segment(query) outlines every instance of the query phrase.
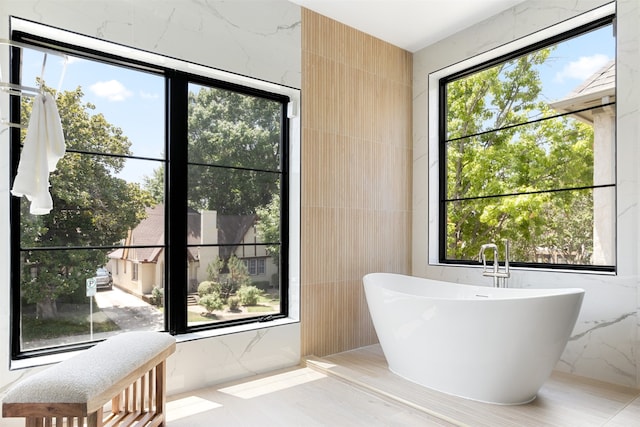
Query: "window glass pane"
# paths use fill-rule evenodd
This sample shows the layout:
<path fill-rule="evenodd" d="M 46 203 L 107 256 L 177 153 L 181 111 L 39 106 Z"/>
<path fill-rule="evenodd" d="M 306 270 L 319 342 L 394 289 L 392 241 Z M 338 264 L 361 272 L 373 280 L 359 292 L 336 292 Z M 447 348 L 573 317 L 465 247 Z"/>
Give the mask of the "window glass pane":
<path fill-rule="evenodd" d="M 269 257 L 265 245 L 241 245 L 239 246 L 210 246 L 190 247 L 188 273 L 189 279 L 188 316 L 188 326 L 197 326 L 203 324 L 225 322 L 281 313 L 278 259 L 277 253 Z M 260 256 L 267 256 L 263 270 L 260 274 L 255 271 L 255 258 L 253 254 Z"/>
<path fill-rule="evenodd" d="M 265 208 L 274 198 L 278 198 L 281 178 L 280 174 L 265 172 L 229 169 L 207 166 L 198 166 L 190 165 L 188 171 L 189 180 L 188 199 L 189 206 L 195 209 L 215 210 L 218 215 L 234 215 L 238 216 L 253 215 L 261 208 Z"/>
<path fill-rule="evenodd" d="M 281 241 L 280 213 L 282 118 L 282 103 L 221 89 L 189 84 L 189 93 L 188 202 L 189 210 L 188 273 L 189 279 L 188 326 L 194 326 L 259 317 L 280 313 L 279 249 Z M 266 265 L 258 273 L 257 262 L 261 257 Z"/>
<path fill-rule="evenodd" d="M 153 198 L 163 199 L 164 187 L 163 167 L 156 161 L 120 158 L 71 152 L 66 154 L 58 163 L 57 170 L 50 175 L 50 192 L 53 202 L 53 208 L 48 215 L 32 215 L 29 211 L 30 202 L 25 198 L 20 198 L 21 210 L 21 244 L 22 248 L 37 247 L 68 246 L 104 246 L 119 245 L 127 236 L 129 230 L 137 225 L 144 214 L 146 204 L 151 203 Z M 122 169 L 125 164 L 129 164 L 136 168 L 148 170 L 153 174 L 154 166 L 158 168 L 157 182 L 150 178 L 143 184 L 144 188 Z M 152 244 L 162 243 L 155 239 Z"/>
<path fill-rule="evenodd" d="M 218 168 L 205 166 L 189 166 L 190 174 L 199 184 L 189 184 L 189 204 L 196 207 L 198 203 L 211 207 L 206 209 L 191 209 L 189 215 L 189 260 L 197 260 L 199 267 L 198 274 L 190 274 L 190 288 L 194 287 L 194 276 L 196 282 L 225 280 L 232 282 L 229 290 L 217 290 L 224 302 L 238 290 L 242 283 L 249 284 L 253 281 L 258 282 L 267 283 L 271 286 L 272 274 L 278 271 L 279 255 L 279 247 L 281 239 L 280 227 L 279 174 Z M 231 274 L 235 279 L 228 279 L 229 263 L 268 255 L 270 270 L 249 280 L 247 263 L 243 262 L 240 266 L 234 267 L 240 272 Z M 243 279 L 236 279 L 237 275 Z M 258 311 L 258 316 L 263 315 Z"/>
<path fill-rule="evenodd" d="M 612 242 L 615 238 L 615 127 L 616 123 L 615 46 L 612 24 L 573 36 L 555 44 L 478 71 L 464 72 L 443 81 L 446 97 L 446 109 L 441 112 L 446 123 L 446 140 L 440 141 L 446 162 L 440 165 L 445 182 L 441 198 L 446 214 L 441 219 L 441 227 L 446 240 L 441 260 L 477 260 L 480 245 L 507 238 L 512 241 L 512 261 L 527 263 L 592 265 L 610 267 L 615 265 L 615 250 Z"/>
<path fill-rule="evenodd" d="M 42 80 L 50 90 L 59 90 L 57 102 L 65 137 L 67 149 L 74 150 L 160 159 L 164 159 L 164 96 L 164 77 L 153 74 L 82 58 L 70 56 L 66 63 L 60 58 L 53 57 L 48 60 L 42 75 L 43 53 L 32 49 L 25 48 L 22 72 L 22 83 L 32 87 Z M 30 116 L 31 102 L 23 104 L 23 123 L 27 124 Z"/>
<path fill-rule="evenodd" d="M 189 84 L 189 162 L 196 163 L 268 170 L 281 170 L 282 103 L 239 93 L 223 89 Z"/>
<path fill-rule="evenodd" d="M 22 351 L 100 340 L 127 330 L 164 330 L 164 323 L 161 302 L 155 306 L 124 290 L 122 276 L 114 273 L 116 264 L 125 261 L 111 257 L 109 250 L 65 250 L 52 250 L 24 251 L 21 257 L 21 277 L 20 282 L 21 304 L 20 308 L 21 320 L 20 331 Z M 87 279 L 94 280 L 95 288 L 87 283 Z"/>
<path fill-rule="evenodd" d="M 447 139 L 453 139 L 535 120 L 551 115 L 580 110 L 585 108 L 614 100 L 605 98 L 615 96 L 615 41 L 612 24 L 595 30 L 461 78 L 447 85 Z"/>
<path fill-rule="evenodd" d="M 251 275 L 255 275 L 256 273 L 256 264 L 255 259 L 251 259 L 247 260 L 244 260 L 246 265 L 248 269 L 248 273 Z"/>
<path fill-rule="evenodd" d="M 611 184 L 615 183 L 613 174 L 594 176 L 594 127 L 569 117 L 562 117 L 522 125 L 507 130 L 493 131 L 472 137 L 458 139 L 447 143 L 448 175 L 447 199 L 477 197 L 515 193 Z M 612 140 L 604 142 L 607 153 L 613 154 Z M 598 159 L 598 165 L 603 159 Z"/>
<path fill-rule="evenodd" d="M 283 112 L 287 97 L 247 88 L 250 95 L 210 86 L 190 84 L 187 102 L 188 125 L 164 122 L 168 111 L 165 87 L 177 98 L 187 74 L 172 69 L 169 77 L 122 66 L 82 58 L 81 48 L 66 64 L 49 59 L 45 73 L 41 75 L 43 54 L 28 48 L 20 59 L 22 84 L 44 84 L 48 91 L 58 89 L 57 102 L 68 150 L 50 177 L 53 209 L 48 215 L 31 215 L 26 198 L 12 206 L 12 235 L 19 236 L 19 245 L 12 246 L 12 256 L 20 259 L 20 275 L 13 275 L 12 291 L 21 298 L 14 311 L 13 333 L 19 334 L 17 357 L 29 356 L 31 351 L 56 352 L 59 346 L 97 341 L 125 330 L 176 330 L 178 334 L 200 325 L 215 327 L 272 319 L 287 312 L 280 298 L 287 285 L 280 282 L 283 235 L 281 191 L 286 188 L 285 151 L 288 139 Z M 165 213 L 184 203 L 186 198 L 186 230 L 171 228 L 171 240 L 164 238 L 168 226 Z M 22 124 L 29 122 L 34 98 L 24 97 L 21 107 Z M 180 253 L 188 252 L 186 271 L 169 273 L 170 266 L 183 265 Z M 26 135 L 22 130 L 19 141 L 12 139 L 12 150 L 19 151 Z M 188 194 L 171 193 L 171 189 L 182 188 L 186 181 Z M 179 309 L 164 317 L 165 306 Z M 202 76 L 197 79 L 215 85 L 220 83 Z M 63 73 L 64 79 L 57 89 L 52 86 Z M 188 294 L 187 310 L 183 312 L 185 288 Z M 164 155 L 168 150 L 174 154 L 171 164 Z M 175 132 L 165 137 L 169 124 Z M 171 286 L 166 286 L 166 277 L 171 277 Z"/>
<path fill-rule="evenodd" d="M 479 199 L 454 201 L 446 204 L 447 212 L 448 236 L 446 248 L 448 260 L 478 260 L 480 245 L 490 242 L 501 242 L 504 238 L 511 241 L 511 261 L 538 263 L 596 265 L 615 265 L 615 233 L 611 230 L 615 213 L 615 187 L 602 188 Z"/>
<path fill-rule="evenodd" d="M 20 199 L 19 228 L 13 229 L 20 233 L 20 324 L 21 351 L 100 340 L 126 330 L 164 330 L 162 289 L 164 282 L 164 219 L 154 223 L 151 208 L 164 200 L 164 77 L 75 57 L 68 60 L 61 87 L 54 87 L 62 73 L 63 63 L 58 57 L 48 60 L 45 74 L 41 76 L 43 53 L 24 48 L 22 75 L 23 84 L 32 85 L 41 78 L 49 89 L 59 89 L 57 104 L 62 123 L 67 151 L 50 177 L 53 210 L 47 215 L 31 215 L 27 198 Z M 26 124 L 31 113 L 33 98 L 22 97 L 22 122 Z M 97 285 L 96 293 L 92 293 L 91 282 Z"/>

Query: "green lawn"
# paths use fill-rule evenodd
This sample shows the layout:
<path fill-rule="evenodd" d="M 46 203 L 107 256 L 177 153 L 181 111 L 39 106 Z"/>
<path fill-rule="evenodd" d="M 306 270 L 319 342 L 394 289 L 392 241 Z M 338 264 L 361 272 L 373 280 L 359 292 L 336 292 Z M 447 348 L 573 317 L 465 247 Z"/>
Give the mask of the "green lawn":
<path fill-rule="evenodd" d="M 258 304 L 260 305 L 246 307 L 247 311 L 251 313 L 256 312 L 269 312 L 278 311 L 278 309 L 270 305 L 266 305 Z"/>
<path fill-rule="evenodd" d="M 188 313 L 188 317 L 187 321 L 190 323 L 201 322 L 209 322 L 215 319 L 212 317 L 205 317 L 195 312 L 189 310 Z"/>
<path fill-rule="evenodd" d="M 91 329 L 88 313 L 83 314 L 71 315 L 65 313 L 64 315 L 54 319 L 37 319 L 28 314 L 22 316 L 22 338 L 28 341 L 42 339 L 47 339 L 77 335 L 88 334 Z M 107 318 L 101 321 L 93 321 L 93 333 L 114 331 L 119 329 L 115 323 Z"/>

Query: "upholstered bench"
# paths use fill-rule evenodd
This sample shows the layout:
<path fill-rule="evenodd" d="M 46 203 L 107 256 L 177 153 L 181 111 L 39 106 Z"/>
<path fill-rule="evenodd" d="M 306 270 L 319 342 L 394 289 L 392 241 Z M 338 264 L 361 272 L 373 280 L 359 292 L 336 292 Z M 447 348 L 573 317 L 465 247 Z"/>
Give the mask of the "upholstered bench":
<path fill-rule="evenodd" d="M 125 332 L 110 338 L 75 356 L 21 381 L 8 392 L 3 400 L 3 417 L 24 417 L 26 427 L 63 426 L 80 426 L 99 427 L 108 425 L 127 426 L 160 426 L 165 424 L 165 410 L 166 358 L 175 351 L 175 339 L 168 334 L 157 332 Z M 111 408 L 105 407 L 111 401 Z"/>

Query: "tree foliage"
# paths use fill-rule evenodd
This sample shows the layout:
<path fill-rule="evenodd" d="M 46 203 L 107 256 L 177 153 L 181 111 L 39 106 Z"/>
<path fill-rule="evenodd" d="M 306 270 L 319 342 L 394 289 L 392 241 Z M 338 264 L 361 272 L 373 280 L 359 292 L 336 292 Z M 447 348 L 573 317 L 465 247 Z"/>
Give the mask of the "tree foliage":
<path fill-rule="evenodd" d="M 242 305 L 246 307 L 249 306 L 254 306 L 258 304 L 260 298 L 264 292 L 260 289 L 255 286 L 251 285 L 242 285 L 238 290 L 237 294 L 239 298 Z"/>
<path fill-rule="evenodd" d="M 588 255 L 593 245 L 593 205 L 590 191 L 543 192 L 551 190 L 590 186 L 593 182 L 593 130 L 591 126 L 565 117 L 550 118 L 558 114 L 540 99 L 542 86 L 538 69 L 549 57 L 550 49 L 544 49 L 448 83 L 447 88 L 447 182 L 446 253 L 447 259 L 477 259 L 480 246 L 485 243 L 509 238 L 512 242 L 512 260 L 535 262 L 541 248 L 550 248 L 577 262 L 588 263 Z"/>
<path fill-rule="evenodd" d="M 151 201 L 149 195 L 136 184 L 129 183 L 115 175 L 123 169 L 126 158 L 87 154 L 83 152 L 130 155 L 130 142 L 120 128 L 110 124 L 102 114 L 91 114 L 96 106 L 82 101 L 83 94 L 81 88 L 58 94 L 57 102 L 68 152 L 58 163 L 57 170 L 51 174 L 50 179 L 54 208 L 49 215 L 35 216 L 29 214 L 27 200 L 21 201 L 21 244 L 23 248 L 56 248 L 48 250 L 26 250 L 22 254 L 21 292 L 26 303 L 36 303 L 40 317 L 53 317 L 56 313 L 56 302 L 60 297 L 77 293 L 82 297 L 86 279 L 95 275 L 96 268 L 106 264 L 106 249 L 76 249 L 89 246 L 96 247 L 113 245 L 126 237 L 128 229 L 135 226 L 143 217 L 145 208 Z M 24 100 L 22 106 L 22 114 L 28 118 L 31 110 L 31 102 Z"/>
<path fill-rule="evenodd" d="M 280 170 L 281 114 L 281 103 L 218 88 L 202 88 L 196 92 L 189 92 L 189 116 L 188 120 L 189 162 L 197 164 L 189 166 L 189 207 L 199 210 L 216 210 L 219 215 L 245 215 L 255 213 L 257 208 L 268 204 L 278 189 L 280 175 L 276 172 Z"/>
<path fill-rule="evenodd" d="M 257 210 L 258 220 L 256 227 L 258 236 L 261 242 L 276 243 L 267 245 L 266 249 L 269 256 L 273 258 L 275 265 L 279 265 L 280 247 L 278 243 L 281 239 L 280 209 L 281 211 L 280 197 L 280 193 L 275 193 L 267 206 L 258 208 Z"/>
<path fill-rule="evenodd" d="M 250 276 L 247 268 L 243 261 L 232 254 L 226 262 L 218 256 L 207 265 L 208 281 L 201 283 L 198 288 L 198 293 L 201 294 L 201 287 L 203 294 L 216 294 L 225 303 L 231 295 L 235 294 L 238 289 L 251 283 Z"/>
<path fill-rule="evenodd" d="M 258 232 L 263 242 L 280 242 L 280 209 L 282 122 L 282 103 L 223 89 L 192 86 L 189 93 L 188 114 L 188 206 L 198 211 L 215 210 L 220 215 L 259 215 Z M 152 194 L 157 203 L 162 202 L 164 191 L 164 169 L 160 167 L 144 180 L 144 188 Z M 218 282 L 220 272 L 227 262 L 231 265 L 235 262 L 232 258 L 228 260 L 218 260 L 207 267 L 210 280 Z M 267 249 L 277 264 L 279 257 L 279 245 L 269 245 Z"/>
<path fill-rule="evenodd" d="M 164 164 L 153 170 L 151 176 L 144 176 L 142 186 L 149 194 L 155 205 L 159 204 L 164 203 L 165 172 Z"/>

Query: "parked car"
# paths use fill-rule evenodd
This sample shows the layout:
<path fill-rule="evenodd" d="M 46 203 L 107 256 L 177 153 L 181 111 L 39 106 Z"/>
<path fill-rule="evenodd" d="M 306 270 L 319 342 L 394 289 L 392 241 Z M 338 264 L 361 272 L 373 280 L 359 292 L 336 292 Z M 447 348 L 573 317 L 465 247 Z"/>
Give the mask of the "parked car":
<path fill-rule="evenodd" d="M 98 268 L 96 271 L 96 277 L 95 275 L 97 289 L 111 289 L 113 284 L 113 279 L 111 273 L 105 268 Z"/>

